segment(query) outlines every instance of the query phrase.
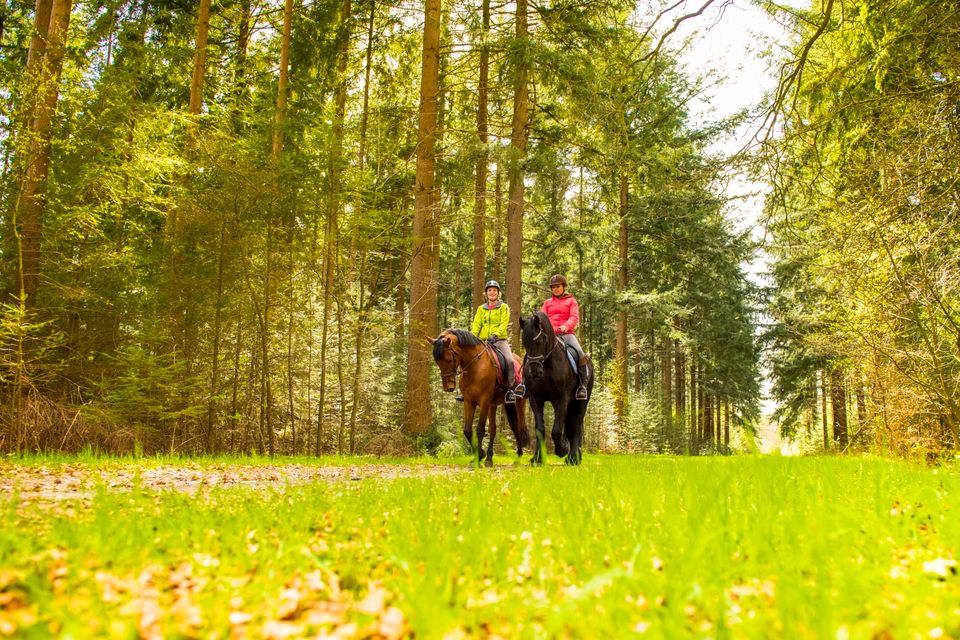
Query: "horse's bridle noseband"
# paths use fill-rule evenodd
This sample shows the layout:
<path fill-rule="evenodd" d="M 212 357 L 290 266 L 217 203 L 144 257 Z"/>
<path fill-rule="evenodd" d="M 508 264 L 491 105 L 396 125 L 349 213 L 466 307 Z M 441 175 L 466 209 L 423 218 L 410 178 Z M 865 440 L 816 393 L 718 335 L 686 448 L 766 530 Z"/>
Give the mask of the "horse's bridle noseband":
<path fill-rule="evenodd" d="M 441 379 L 445 380 L 452 377 L 456 377 L 461 375 L 468 369 L 486 352 L 486 349 L 482 349 L 474 358 L 461 367 L 460 362 L 462 356 L 451 346 L 445 345 L 444 349 L 449 348 L 452 354 L 454 363 L 454 371 L 450 373 L 443 373 L 441 370 Z"/>
<path fill-rule="evenodd" d="M 558 336 L 554 335 L 554 341 L 550 344 L 550 348 L 544 354 L 537 356 L 532 356 L 528 354 L 525 357 L 526 361 L 542 367 L 543 363 L 553 352 L 557 346 L 558 343 L 562 345 L 562 341 Z M 542 326 L 535 337 L 534 336 L 531 342 L 535 343 L 544 333 Z"/>

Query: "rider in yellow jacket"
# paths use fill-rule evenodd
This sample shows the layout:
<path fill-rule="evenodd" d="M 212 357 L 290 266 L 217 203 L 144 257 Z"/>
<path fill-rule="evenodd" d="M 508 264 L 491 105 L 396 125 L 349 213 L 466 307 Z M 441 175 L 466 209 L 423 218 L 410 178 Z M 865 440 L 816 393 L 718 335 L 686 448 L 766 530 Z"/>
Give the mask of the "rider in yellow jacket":
<path fill-rule="evenodd" d="M 472 325 L 472 333 L 482 340 L 488 340 L 504 355 L 506 362 L 506 375 L 507 387 L 506 402 L 510 403 L 515 402 L 517 395 L 514 390 L 515 376 L 513 355 L 507 338 L 510 320 L 510 307 L 500 299 L 501 291 L 499 283 L 495 280 L 489 280 L 485 286 L 486 302 L 477 308 Z"/>

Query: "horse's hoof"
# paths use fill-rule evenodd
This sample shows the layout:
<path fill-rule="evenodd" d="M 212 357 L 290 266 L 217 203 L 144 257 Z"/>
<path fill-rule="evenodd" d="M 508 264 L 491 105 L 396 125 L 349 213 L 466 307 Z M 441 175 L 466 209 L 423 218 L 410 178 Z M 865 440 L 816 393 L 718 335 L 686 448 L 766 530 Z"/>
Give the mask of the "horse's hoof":
<path fill-rule="evenodd" d="M 569 448 L 567 447 L 566 443 L 562 443 L 558 445 L 555 444 L 555 453 L 558 457 L 562 457 L 567 456 L 569 452 Z"/>
<path fill-rule="evenodd" d="M 493 467 L 493 464 L 492 459 L 488 459 L 484 461 L 484 466 L 488 468 Z"/>

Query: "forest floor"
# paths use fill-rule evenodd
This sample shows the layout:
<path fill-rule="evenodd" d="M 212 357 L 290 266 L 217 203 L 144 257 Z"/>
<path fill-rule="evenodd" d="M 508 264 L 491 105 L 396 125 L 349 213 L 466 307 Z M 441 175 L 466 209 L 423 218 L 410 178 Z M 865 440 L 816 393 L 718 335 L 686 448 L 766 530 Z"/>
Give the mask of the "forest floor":
<path fill-rule="evenodd" d="M 546 468 L 532 468 L 503 455 L 493 469 L 473 469 L 463 460 L 321 459 L 272 460 L 76 459 L 6 459 L 0 469 L 0 637 L 231 638 L 533 639 L 604 637 L 702 638 L 960 638 L 960 520 L 955 514 L 960 485 L 958 470 L 859 457 L 715 456 L 590 456 L 576 469 L 553 459 Z"/>
<path fill-rule="evenodd" d="M 93 465 L 84 463 L 42 464 L 0 464 L 0 495 L 16 495 L 23 501 L 58 501 L 93 498 L 100 486 L 111 491 L 131 490 L 135 487 L 150 491 L 170 490 L 191 493 L 217 488 L 281 489 L 289 485 L 301 485 L 320 482 L 330 483 L 353 482 L 374 478 L 388 480 L 404 478 L 443 476 L 472 471 L 470 466 L 462 464 L 423 464 L 407 465 L 384 463 L 371 463 L 322 466 L 305 464 L 258 464 L 224 463 L 200 464 L 188 461 L 171 463 L 113 461 L 105 465 Z"/>

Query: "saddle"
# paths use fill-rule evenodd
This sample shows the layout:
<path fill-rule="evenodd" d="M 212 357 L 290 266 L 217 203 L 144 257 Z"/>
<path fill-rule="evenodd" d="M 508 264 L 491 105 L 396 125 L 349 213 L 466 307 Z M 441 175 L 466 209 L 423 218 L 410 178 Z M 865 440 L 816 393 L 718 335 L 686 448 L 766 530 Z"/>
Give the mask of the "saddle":
<path fill-rule="evenodd" d="M 572 347 L 565 345 L 565 350 L 568 362 L 574 374 L 577 375 L 579 374 L 578 365 L 578 354 L 576 350 Z"/>
<path fill-rule="evenodd" d="M 506 367 L 507 365 L 505 356 L 494 345 L 488 345 L 495 355 L 497 366 L 497 384 L 501 386 L 506 386 Z M 514 376 L 515 384 L 520 384 L 522 380 L 522 368 L 515 358 L 513 362 L 515 377 Z"/>

